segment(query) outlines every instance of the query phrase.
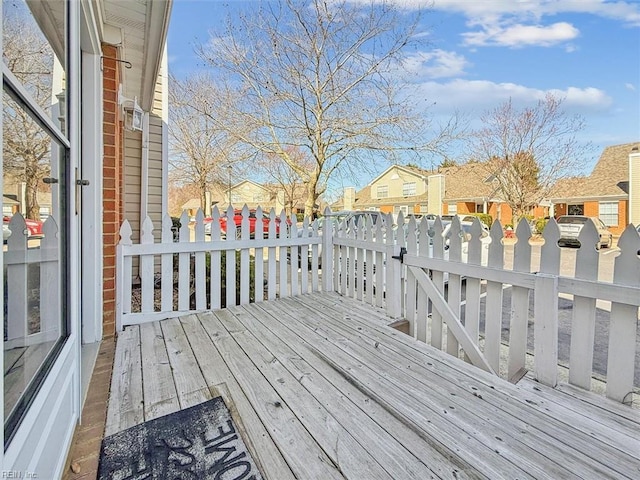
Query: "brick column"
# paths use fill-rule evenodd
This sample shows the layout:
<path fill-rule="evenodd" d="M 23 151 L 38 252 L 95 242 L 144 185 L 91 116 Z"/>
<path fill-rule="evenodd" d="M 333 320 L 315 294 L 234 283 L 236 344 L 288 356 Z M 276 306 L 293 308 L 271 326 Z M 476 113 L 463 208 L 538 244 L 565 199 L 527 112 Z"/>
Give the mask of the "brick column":
<path fill-rule="evenodd" d="M 115 280 L 116 276 L 115 263 L 116 246 L 119 240 L 119 230 L 123 217 L 122 183 L 123 157 L 123 125 L 118 102 L 118 90 L 120 82 L 120 63 L 104 57 L 103 64 L 103 213 L 103 337 L 112 337 L 115 332 Z M 102 48 L 105 57 L 118 58 L 118 49 L 113 46 L 104 44 Z"/>

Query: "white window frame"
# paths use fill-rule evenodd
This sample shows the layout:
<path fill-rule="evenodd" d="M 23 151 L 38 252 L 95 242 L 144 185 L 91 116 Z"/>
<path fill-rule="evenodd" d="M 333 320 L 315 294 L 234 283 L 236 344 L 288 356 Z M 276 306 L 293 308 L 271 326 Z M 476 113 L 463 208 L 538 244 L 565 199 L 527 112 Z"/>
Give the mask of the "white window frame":
<path fill-rule="evenodd" d="M 602 201 L 598 203 L 599 211 L 598 215 L 601 221 L 607 226 L 613 226 L 617 227 L 619 224 L 619 201 Z M 615 218 L 615 221 L 612 219 Z"/>
<path fill-rule="evenodd" d="M 376 191 L 376 198 L 380 199 L 381 198 L 388 198 L 389 196 L 389 186 L 387 185 L 378 185 Z"/>
<path fill-rule="evenodd" d="M 415 196 L 416 194 L 416 182 L 407 182 L 403 183 L 403 197 Z"/>
<path fill-rule="evenodd" d="M 457 203 L 451 203 L 449 204 L 448 205 L 448 214 L 453 215 L 458 213 L 457 208 Z"/>

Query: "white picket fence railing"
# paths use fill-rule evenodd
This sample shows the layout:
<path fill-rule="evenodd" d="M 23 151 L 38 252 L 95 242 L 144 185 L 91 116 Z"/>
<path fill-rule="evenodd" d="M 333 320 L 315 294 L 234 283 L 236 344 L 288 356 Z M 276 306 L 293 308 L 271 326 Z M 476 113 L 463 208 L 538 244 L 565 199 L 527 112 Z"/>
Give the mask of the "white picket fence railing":
<path fill-rule="evenodd" d="M 6 292 L 5 299 L 6 305 L 5 350 L 48 342 L 56 339 L 60 333 L 60 312 L 61 290 L 59 241 L 57 237 L 58 227 L 54 218 L 50 215 L 42 226 L 43 237 L 37 240 L 38 245 L 29 247 L 28 231 L 25 220 L 20 213 L 15 213 L 7 226 L 11 233 L 7 240 L 3 255 L 3 260 L 6 271 L 5 284 Z"/>
<path fill-rule="evenodd" d="M 569 383 L 590 390 L 593 368 L 597 300 L 611 302 L 607 335 L 607 397 L 627 403 L 634 388 L 640 295 L 640 237 L 630 225 L 619 239 L 612 283 L 597 281 L 600 256 L 594 247 L 599 236 L 589 222 L 578 237 L 583 247 L 576 250 L 575 276 L 560 275 L 561 250 L 557 243 L 560 231 L 552 219 L 544 230 L 539 266 L 532 272 L 531 228 L 524 220 L 517 226 L 512 269 L 505 268 L 503 231 L 499 221 L 493 224 L 489 237 L 481 241 L 482 229 L 478 220 L 468 233 L 462 230 L 457 219 L 445 233 L 441 222 L 416 221 L 412 216 L 407 223 L 401 213 L 395 224 L 392 215 L 383 215 L 377 225 L 370 221 L 335 224 L 328 218 L 320 231 L 317 223 L 306 220 L 300 230 L 281 215 L 279 224 L 271 211 L 268 236 L 257 227 L 255 238 L 249 238 L 249 210 L 244 208 L 240 238 L 220 239 L 218 212 L 214 210 L 211 237 L 205 239 L 203 214 L 199 211 L 192 234 L 186 214 L 181 217 L 180 242 L 173 242 L 169 217 L 162 224 L 162 243 L 154 243 L 151 221 L 144 220 L 140 245 L 132 245 L 129 223 L 123 223 L 117 258 L 117 327 L 222 307 L 221 284 L 226 285 L 225 304 L 249 303 L 251 254 L 256 260 L 253 284 L 256 302 L 314 291 L 335 291 L 386 310 L 389 317 L 408 320 L 412 336 L 488 371 L 498 372 L 507 350 L 507 378 L 514 380 L 523 375 L 532 329 L 535 378 L 554 387 L 558 380 L 559 295 L 569 296 L 573 300 L 569 361 Z M 131 259 L 139 257 L 140 308 L 133 311 L 131 301 L 134 276 Z M 226 277 L 221 277 L 221 252 L 237 252 L 225 257 Z M 511 289 L 511 302 L 505 302 L 505 289 Z M 206 278 L 210 278 L 208 300 L 206 294 Z"/>
<path fill-rule="evenodd" d="M 282 213 L 278 218 L 272 209 L 268 219 L 263 220 L 263 211 L 259 208 L 253 213 L 245 206 L 237 233 L 234 218 L 234 209 L 230 207 L 226 213 L 229 235 L 221 231 L 221 216 L 216 207 L 212 213 L 210 234 L 205 234 L 205 217 L 199 209 L 192 229 L 186 211 L 180 218 L 179 240 L 174 242 L 171 217 L 166 216 L 163 220 L 160 243 L 156 243 L 151 220 L 147 217 L 142 225 L 140 244 L 133 244 L 131 240 L 132 231 L 128 222 L 124 222 L 120 231 L 121 240 L 117 249 L 117 279 L 116 320 L 118 331 L 128 325 L 220 308 L 227 305 L 245 304 L 306 293 L 319 290 L 319 245 L 321 241 L 317 222 L 304 221 L 300 229 Z M 133 303 L 134 283 L 138 285 L 140 302 L 137 310 Z M 138 258 L 138 274 L 134 268 L 133 258 Z"/>
<path fill-rule="evenodd" d="M 469 232 L 463 231 L 458 220 L 454 220 L 444 239 L 442 222 L 417 221 L 412 216 L 406 224 L 401 213 L 394 228 L 391 214 L 375 225 L 370 222 L 337 225 L 332 242 L 335 291 L 386 309 L 389 316 L 408 319 L 411 335 L 439 349 L 466 360 L 485 370 L 498 373 L 506 347 L 507 378 L 515 381 L 524 374 L 529 336 L 533 336 L 534 376 L 542 383 L 555 387 L 558 381 L 559 345 L 559 296 L 572 299 L 569 357 L 569 383 L 588 390 L 591 386 L 596 338 L 596 300 L 612 302 L 608 319 L 608 339 L 598 338 L 598 348 L 606 351 L 606 396 L 621 402 L 631 402 L 634 385 L 638 339 L 638 308 L 640 304 L 640 237 L 631 224 L 617 242 L 620 252 L 614 260 L 613 283 L 598 281 L 599 264 L 602 258 L 595 247 L 599 241 L 598 232 L 589 221 L 582 230 L 579 239 L 581 246 L 576 252 L 575 276 L 560 275 L 561 249 L 558 245 L 559 230 L 555 220 L 551 220 L 543 232 L 539 268 L 532 272 L 532 251 L 530 226 L 523 219 L 517 227 L 512 269 L 506 269 L 503 232 L 500 222 L 493 223 L 488 239 L 482 240 L 483 231 L 478 219 Z M 504 290 L 511 288 L 511 300 L 505 305 Z M 509 338 L 502 333 L 506 326 Z M 507 326 L 502 322 L 508 316 Z"/>

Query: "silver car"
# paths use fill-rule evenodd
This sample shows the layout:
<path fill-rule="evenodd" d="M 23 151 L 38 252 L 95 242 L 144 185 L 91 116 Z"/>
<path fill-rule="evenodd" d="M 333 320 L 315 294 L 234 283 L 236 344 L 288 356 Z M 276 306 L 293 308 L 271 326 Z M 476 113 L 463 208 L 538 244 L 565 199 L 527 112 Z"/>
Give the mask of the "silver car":
<path fill-rule="evenodd" d="M 566 245 L 580 246 L 580 242 L 578 241 L 578 237 L 584 225 L 588 222 L 593 223 L 599 235 L 599 241 L 596 248 L 611 248 L 613 235 L 599 218 L 580 215 L 565 215 L 559 217 L 557 221 L 560 233 L 560 238 L 558 242 L 559 246 L 568 246 Z"/>

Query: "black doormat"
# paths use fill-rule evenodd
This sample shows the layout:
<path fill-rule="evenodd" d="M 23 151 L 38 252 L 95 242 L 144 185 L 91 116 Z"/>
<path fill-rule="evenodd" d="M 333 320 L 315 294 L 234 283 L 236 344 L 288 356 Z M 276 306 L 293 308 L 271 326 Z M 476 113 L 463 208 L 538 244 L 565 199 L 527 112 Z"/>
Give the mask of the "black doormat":
<path fill-rule="evenodd" d="M 205 479 L 228 480 L 257 480 L 262 478 L 242 439 L 222 398 L 218 397 L 196 406 L 154 419 L 104 438 L 101 449 L 98 478 L 102 480 L 188 480 Z"/>

